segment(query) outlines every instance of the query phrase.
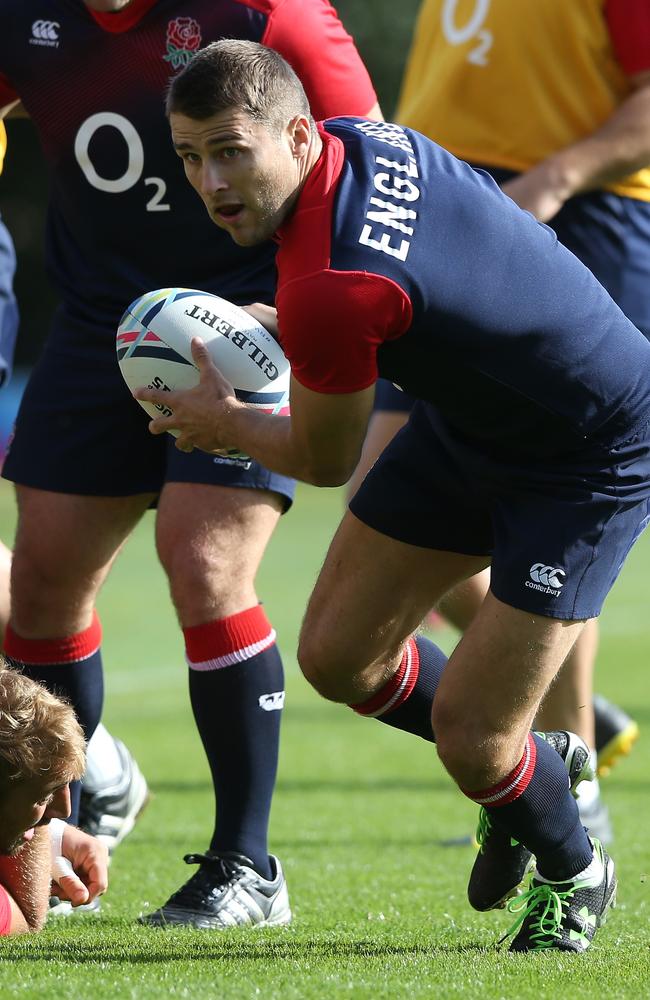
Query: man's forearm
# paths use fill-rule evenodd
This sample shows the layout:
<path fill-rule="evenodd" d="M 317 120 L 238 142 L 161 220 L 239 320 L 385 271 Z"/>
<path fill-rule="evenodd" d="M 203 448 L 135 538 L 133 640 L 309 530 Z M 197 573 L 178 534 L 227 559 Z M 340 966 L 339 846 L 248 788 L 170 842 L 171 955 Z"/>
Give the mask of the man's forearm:
<path fill-rule="evenodd" d="M 196 447 L 212 454 L 223 454 L 234 448 L 276 472 L 318 486 L 339 486 L 346 482 L 357 464 L 365 435 L 374 397 L 374 384 L 353 393 L 327 394 L 309 389 L 291 377 L 291 416 L 270 415 L 238 401 L 232 387 L 214 365 L 204 344 L 196 338 L 192 344 L 193 357 L 200 373 L 200 383 L 192 389 L 170 392 L 150 387 L 135 389 L 136 398 L 167 409 L 167 414 L 152 419 L 149 430 L 156 435 L 172 430 L 177 436 L 176 446 L 187 453 Z"/>
<path fill-rule="evenodd" d="M 650 85 L 646 85 L 631 94 L 601 128 L 584 139 L 560 151 L 545 162 L 548 169 L 556 174 L 557 185 L 565 188 L 567 197 L 612 183 L 650 164 Z"/>
<path fill-rule="evenodd" d="M 274 472 L 317 486 L 336 486 L 346 482 L 350 472 L 339 467 L 325 468 L 321 459 L 313 460 L 307 448 L 298 444 L 292 433 L 291 418 L 286 416 L 272 416 L 242 407 L 232 414 L 229 423 L 238 448 Z"/>
<path fill-rule="evenodd" d="M 21 851 L 13 856 L 0 856 L 0 882 L 6 889 L 15 905 L 13 906 L 12 933 L 40 930 L 44 925 L 47 914 L 51 875 L 51 858 L 49 836 L 47 827 L 40 827 L 35 830 L 33 839 L 25 844 Z"/>

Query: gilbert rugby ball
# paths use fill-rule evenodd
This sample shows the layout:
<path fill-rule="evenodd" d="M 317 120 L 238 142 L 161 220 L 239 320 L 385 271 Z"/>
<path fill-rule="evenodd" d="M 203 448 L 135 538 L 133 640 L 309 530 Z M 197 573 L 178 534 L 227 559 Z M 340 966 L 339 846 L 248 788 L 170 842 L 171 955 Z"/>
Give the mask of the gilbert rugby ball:
<path fill-rule="evenodd" d="M 289 413 L 289 365 L 277 340 L 247 312 L 226 300 L 210 293 L 184 288 L 163 288 L 143 294 L 127 308 L 119 324 L 116 341 L 117 359 L 123 378 L 130 389 L 146 386 L 167 391 L 191 388 L 199 383 L 199 374 L 191 355 L 191 339 L 197 335 L 202 338 L 215 364 L 232 385 L 238 399 L 257 409 L 270 414 Z M 171 408 L 137 400 L 150 417 L 173 415 Z M 234 450 L 228 454 L 235 458 L 246 458 Z"/>

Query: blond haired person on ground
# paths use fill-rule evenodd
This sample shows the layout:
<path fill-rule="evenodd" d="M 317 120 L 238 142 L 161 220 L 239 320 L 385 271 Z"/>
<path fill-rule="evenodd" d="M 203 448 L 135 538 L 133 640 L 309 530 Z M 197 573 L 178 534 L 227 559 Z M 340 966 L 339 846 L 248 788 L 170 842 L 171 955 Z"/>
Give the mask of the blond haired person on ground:
<path fill-rule="evenodd" d="M 52 880 L 57 882 L 57 895 L 77 905 L 88 903 L 105 891 L 107 884 L 107 849 L 102 843 L 64 822 L 70 811 L 69 781 L 80 779 L 85 767 L 85 742 L 72 708 L 37 683 L 8 668 L 0 670 L 0 936 L 40 930 L 45 922 Z"/>

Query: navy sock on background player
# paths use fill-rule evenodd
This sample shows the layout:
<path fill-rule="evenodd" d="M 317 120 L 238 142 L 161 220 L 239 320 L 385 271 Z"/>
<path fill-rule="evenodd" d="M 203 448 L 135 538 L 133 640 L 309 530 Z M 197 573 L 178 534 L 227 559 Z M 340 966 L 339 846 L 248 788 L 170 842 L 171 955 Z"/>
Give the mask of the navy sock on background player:
<path fill-rule="evenodd" d="M 101 624 L 95 611 L 92 623 L 87 629 L 71 636 L 45 639 L 28 639 L 18 636 L 8 624 L 4 644 L 4 652 L 14 666 L 21 670 L 25 675 L 42 684 L 54 693 L 64 697 L 74 706 L 77 717 L 83 729 L 86 741 L 90 739 L 101 718 L 103 699 L 103 674 L 101 652 Z M 77 824 L 81 782 L 73 782 L 71 786 L 71 822 Z"/>
<path fill-rule="evenodd" d="M 215 830 L 209 847 L 215 851 L 236 851 L 251 859 L 256 870 L 265 878 L 271 878 L 267 841 L 269 816 L 276 777 L 282 709 L 284 702 L 284 672 L 273 629 L 260 605 L 226 618 L 184 629 L 192 708 L 210 767 L 215 789 L 217 810 Z"/>
<path fill-rule="evenodd" d="M 468 797 L 485 807 L 494 821 L 524 844 L 536 855 L 541 873 L 546 878 L 559 881 L 570 878 L 586 868 L 592 858 L 592 849 L 580 821 L 576 802 L 570 792 L 567 771 L 560 755 L 542 738 L 530 733 L 520 764 L 495 787 L 478 791 L 463 791 Z M 370 700 L 351 706 L 358 713 L 435 742 L 431 721 L 431 712 L 434 695 L 447 658 L 434 643 L 421 635 L 407 641 L 402 660 L 395 674 Z"/>

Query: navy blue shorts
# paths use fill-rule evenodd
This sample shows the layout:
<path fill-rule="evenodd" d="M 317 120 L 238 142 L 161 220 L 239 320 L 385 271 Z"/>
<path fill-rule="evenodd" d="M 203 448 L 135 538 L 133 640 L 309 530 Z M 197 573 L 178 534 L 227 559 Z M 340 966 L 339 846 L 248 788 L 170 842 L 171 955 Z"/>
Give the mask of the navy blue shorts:
<path fill-rule="evenodd" d="M 560 241 L 588 267 L 629 319 L 650 339 L 650 203 L 617 195 L 609 192 L 599 191 L 575 196 L 567 201 L 560 211 L 548 224 L 556 231 Z M 414 402 L 413 398 L 397 389 L 389 382 L 381 380 L 376 384 L 375 411 L 409 411 Z M 500 185 L 513 176 L 513 172 L 491 168 L 481 168 L 487 170 Z"/>
<path fill-rule="evenodd" d="M 596 617 L 634 542 L 650 520 L 650 425 L 609 449 L 591 444 L 575 455 L 549 460 L 498 461 L 456 440 L 430 405 L 417 401 L 406 426 L 396 436 L 371 469 L 349 506 L 355 516 L 372 528 L 396 540 L 421 547 L 491 557 L 491 588 L 498 600 L 521 610 L 558 619 L 579 620 Z"/>
<path fill-rule="evenodd" d="M 44 351 L 31 374 L 17 416 L 14 435 L 2 471 L 3 477 L 20 484 L 49 491 L 100 496 L 127 496 L 145 492 L 159 493 L 165 482 L 185 482 L 271 490 L 284 498 L 285 510 L 291 505 L 295 489 L 295 480 L 273 473 L 256 462 L 240 464 L 201 452 L 183 453 L 174 447 L 174 439 L 168 434 L 155 437 L 148 432 L 149 418 L 129 392 L 119 371 L 115 355 L 114 336 L 111 332 L 68 317 L 60 309 Z"/>

